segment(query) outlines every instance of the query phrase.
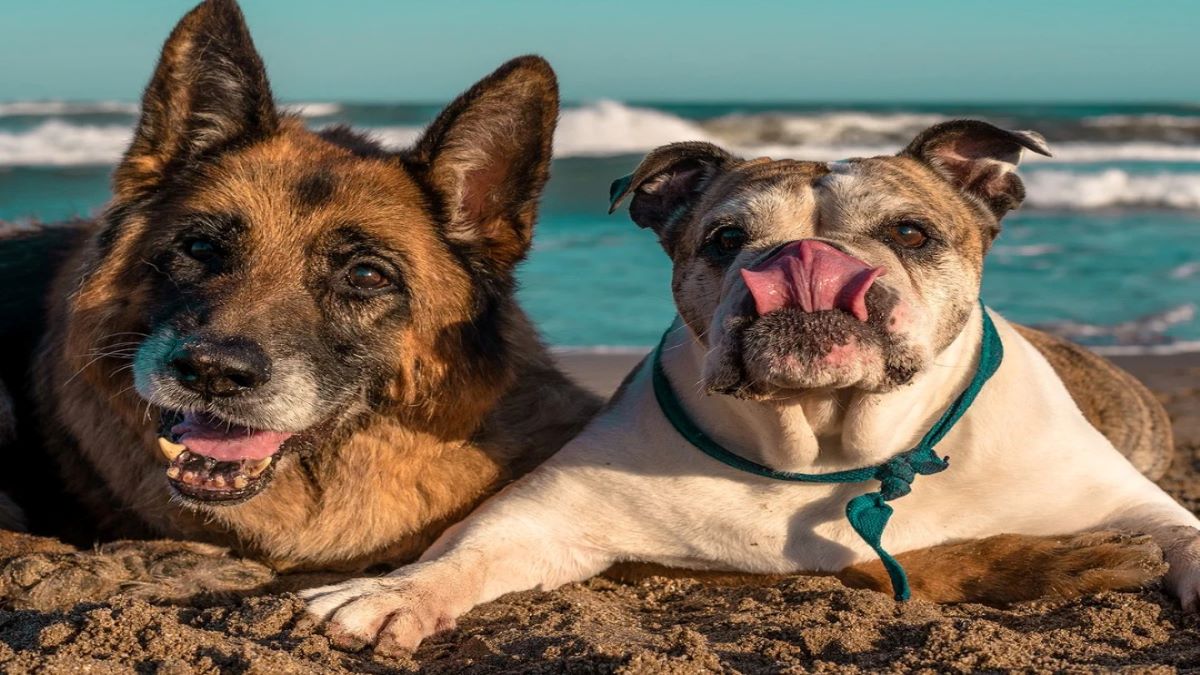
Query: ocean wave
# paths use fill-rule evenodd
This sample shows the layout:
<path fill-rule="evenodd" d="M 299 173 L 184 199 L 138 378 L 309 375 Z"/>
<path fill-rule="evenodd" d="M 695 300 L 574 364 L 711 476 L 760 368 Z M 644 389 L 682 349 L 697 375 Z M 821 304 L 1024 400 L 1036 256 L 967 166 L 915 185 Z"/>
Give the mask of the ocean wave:
<path fill-rule="evenodd" d="M 280 104 L 280 107 L 287 112 L 308 118 L 323 117 L 329 117 L 337 115 L 343 111 L 344 109 L 342 104 L 331 102 L 293 102 Z"/>
<path fill-rule="evenodd" d="M 1050 244 L 1031 244 L 1027 245 L 997 245 L 992 250 L 994 255 L 1017 257 L 1038 257 L 1058 252 L 1062 250 L 1061 246 Z"/>
<path fill-rule="evenodd" d="M 948 118 L 943 115 L 898 113 L 870 113 L 847 111 L 799 115 L 783 113 L 738 114 L 722 116 L 699 124 L 701 128 L 730 144 L 745 147 L 769 145 L 790 146 L 858 146 L 903 145 L 924 129 Z"/>
<path fill-rule="evenodd" d="M 566 109 L 562 112 L 554 142 L 555 152 L 559 157 L 640 153 L 664 144 L 683 140 L 714 141 L 718 140 L 704 131 L 698 124 L 658 110 L 632 107 L 615 101 L 601 101 L 584 107 Z"/>
<path fill-rule="evenodd" d="M 1047 209 L 1086 210 L 1125 208 L 1154 208 L 1188 210 L 1200 210 L 1200 173 L 1178 172 L 1132 173 L 1116 168 L 1095 172 L 1077 172 L 1054 169 L 1044 169 L 1026 172 L 1023 177 L 1027 193 L 1026 202 L 1027 207 Z"/>
<path fill-rule="evenodd" d="M 0 103 L 0 117 L 19 116 L 60 116 L 121 113 L 126 114 L 136 114 L 139 109 L 139 104 L 117 101 L 74 102 L 66 101 L 16 101 Z"/>
<path fill-rule="evenodd" d="M 1200 274 L 1200 261 L 1194 261 L 1182 264 L 1172 269 L 1169 274 L 1170 278 L 1180 280 L 1190 278 L 1196 275 Z"/>
<path fill-rule="evenodd" d="M 1101 347 L 1128 347 L 1171 346 L 1176 344 L 1174 340 L 1165 334 L 1170 327 L 1193 321 L 1197 315 L 1197 305 L 1186 303 L 1162 311 L 1149 314 L 1128 321 L 1109 325 L 1072 321 L 1055 321 L 1037 325 L 1033 327 L 1069 340 L 1086 344 L 1091 343 Z"/>
<path fill-rule="evenodd" d="M 131 127 L 120 125 L 77 125 L 53 119 L 24 132 L 16 133 L 0 131 L 0 166 L 46 166 L 101 165 L 115 163 L 121 156 L 132 139 Z"/>
<path fill-rule="evenodd" d="M 826 161 L 894 153 L 903 143 L 884 140 L 890 136 L 907 138 L 939 118 L 935 115 L 856 113 L 825 113 L 802 116 L 727 116 L 705 121 L 691 120 L 659 110 L 632 106 L 613 100 L 564 109 L 555 139 L 556 157 L 576 157 L 639 154 L 666 143 L 688 140 L 713 141 L 746 156 L 766 156 Z M 1087 209 L 1141 207 L 1200 210 L 1200 173 L 1169 169 L 1151 173 L 1113 168 L 1102 170 L 1068 170 L 1062 165 L 1119 162 L 1200 163 L 1200 146 L 1140 143 L 1055 143 L 1055 158 L 1027 155 L 1031 169 L 1025 172 L 1031 208 Z M 73 123 L 66 119 L 51 118 L 33 127 L 19 131 L 0 131 L 0 166 L 59 166 L 116 163 L 130 140 L 131 131 L 127 126 Z M 394 125 L 363 129 L 392 149 L 411 145 L 422 133 L 419 126 Z M 319 118 L 333 115 L 338 103 L 311 102 L 291 104 L 301 115 Z M 50 102 L 37 105 L 69 106 L 74 104 Z M 114 102 L 88 106 L 127 105 Z"/>
<path fill-rule="evenodd" d="M 602 101 L 563 111 L 555 141 L 555 153 L 560 157 L 643 153 L 666 143 L 691 140 L 714 142 L 743 155 L 827 161 L 894 154 L 926 127 L 948 118 L 930 114 L 835 112 L 803 115 L 766 113 L 751 115 L 728 115 L 710 120 L 692 121 L 655 109 L 637 107 L 614 101 Z M 1192 145 L 1152 141 L 1101 142 L 1071 141 L 1050 143 L 1055 156 L 1048 158 L 1026 152 L 1025 161 L 1032 164 L 1092 163 L 1125 161 L 1138 162 L 1200 162 L 1200 132 Z"/>

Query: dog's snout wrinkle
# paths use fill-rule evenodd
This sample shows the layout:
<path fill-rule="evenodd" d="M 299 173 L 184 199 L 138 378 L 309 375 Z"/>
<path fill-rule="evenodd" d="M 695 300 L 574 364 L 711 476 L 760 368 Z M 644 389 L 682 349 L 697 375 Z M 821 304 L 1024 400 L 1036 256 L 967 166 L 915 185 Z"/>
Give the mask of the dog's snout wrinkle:
<path fill-rule="evenodd" d="M 754 299 L 757 312 L 764 315 L 785 307 L 797 307 L 806 312 L 841 309 L 852 314 L 860 321 L 867 321 L 866 294 L 874 282 L 886 270 L 871 265 L 824 241 L 812 239 L 805 239 L 789 243 L 777 249 L 775 253 L 751 267 L 741 270 L 742 277 Z"/>
<path fill-rule="evenodd" d="M 271 361 L 262 348 L 252 341 L 234 338 L 222 340 L 204 340 L 187 343 L 178 348 L 169 360 L 175 377 L 182 386 L 208 397 L 228 397 L 258 388 L 271 379 Z"/>

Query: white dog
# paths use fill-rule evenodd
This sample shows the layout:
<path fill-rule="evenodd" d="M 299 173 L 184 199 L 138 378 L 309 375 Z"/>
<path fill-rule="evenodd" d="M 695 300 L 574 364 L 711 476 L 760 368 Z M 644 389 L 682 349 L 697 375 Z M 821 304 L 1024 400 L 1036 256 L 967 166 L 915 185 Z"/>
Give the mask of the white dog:
<path fill-rule="evenodd" d="M 614 184 L 614 205 L 630 193 L 632 219 L 653 229 L 675 264 L 672 288 L 680 315 L 658 349 L 631 374 L 606 410 L 559 453 L 445 533 L 419 562 L 381 578 L 361 579 L 305 592 L 313 613 L 330 621 L 329 634 L 342 644 L 375 644 L 380 649 L 412 648 L 474 606 L 512 592 L 586 579 L 621 561 L 646 561 L 677 567 L 767 573 L 838 570 L 882 556 L 901 599 L 909 588 L 902 568 L 889 554 L 1005 533 L 1057 535 L 1105 528 L 1146 532 L 1165 551 L 1168 585 L 1188 609 L 1196 606 L 1200 584 L 1200 521 L 1141 474 L 1084 418 L 1049 363 L 1011 325 L 978 303 L 982 264 L 1004 214 L 1023 200 L 1023 185 L 1013 172 L 1023 149 L 1049 154 L 1037 134 L 1005 131 L 981 122 L 959 121 L 935 125 L 896 156 L 826 163 L 738 159 L 707 143 L 674 144 L 651 152 L 632 176 Z"/>

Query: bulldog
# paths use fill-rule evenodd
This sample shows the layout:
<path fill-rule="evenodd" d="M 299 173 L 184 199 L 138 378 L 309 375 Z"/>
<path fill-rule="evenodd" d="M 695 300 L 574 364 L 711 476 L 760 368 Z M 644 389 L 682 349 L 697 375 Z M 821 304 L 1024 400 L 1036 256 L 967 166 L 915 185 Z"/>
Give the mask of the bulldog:
<path fill-rule="evenodd" d="M 382 578 L 360 579 L 305 592 L 312 613 L 329 622 L 327 633 L 342 645 L 392 650 L 412 648 L 474 606 L 506 593 L 582 580 L 626 560 L 684 568 L 759 573 L 836 572 L 882 559 L 897 598 L 908 597 L 905 564 L 917 575 L 921 557 L 903 556 L 957 542 L 1077 537 L 1075 555 L 1038 557 L 1030 575 L 1057 569 L 1072 584 L 1099 570 L 1114 588 L 1138 579 L 1133 557 L 1088 554 L 1087 542 L 1112 541 L 1104 531 L 1140 532 L 1127 546 L 1160 546 L 1168 566 L 1165 585 L 1191 610 L 1200 595 L 1200 521 L 1136 469 L 1083 415 L 1049 362 L 1020 331 L 978 301 L 984 260 L 1005 214 L 1023 201 L 1023 185 L 1014 171 L 1023 151 L 1050 154 L 1041 136 L 975 121 L 952 121 L 929 128 L 898 154 L 830 163 L 764 159 L 742 160 L 709 143 L 674 143 L 651 152 L 632 175 L 613 184 L 613 207 L 629 196 L 632 220 L 654 231 L 674 265 L 672 291 L 679 313 L 657 349 L 631 373 L 603 412 L 558 453 L 446 532 L 417 562 Z M 995 572 L 1006 563 L 963 559 L 960 566 Z M 1026 584 L 1006 578 L 1012 594 Z"/>

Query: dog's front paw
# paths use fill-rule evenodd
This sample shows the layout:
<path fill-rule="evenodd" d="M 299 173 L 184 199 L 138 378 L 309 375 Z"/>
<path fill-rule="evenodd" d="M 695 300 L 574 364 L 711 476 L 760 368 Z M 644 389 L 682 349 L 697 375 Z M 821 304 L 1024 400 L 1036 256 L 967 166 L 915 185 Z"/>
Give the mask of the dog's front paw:
<path fill-rule="evenodd" d="M 413 651 L 427 636 L 453 628 L 455 616 L 446 600 L 444 589 L 440 593 L 433 585 L 416 578 L 399 576 L 392 577 L 355 579 L 339 584 L 303 591 L 300 595 L 307 601 L 309 614 L 326 622 L 325 635 L 339 648 L 355 651 L 371 646 L 379 653 L 389 655 Z"/>
<path fill-rule="evenodd" d="M 1169 568 L 1164 580 L 1167 589 L 1177 597 L 1185 611 L 1194 612 L 1200 609 L 1200 531 L 1190 527 L 1182 526 L 1172 530 L 1165 538 L 1164 552 Z"/>

